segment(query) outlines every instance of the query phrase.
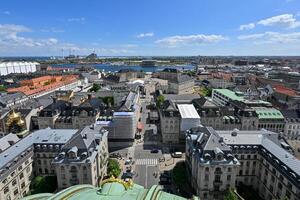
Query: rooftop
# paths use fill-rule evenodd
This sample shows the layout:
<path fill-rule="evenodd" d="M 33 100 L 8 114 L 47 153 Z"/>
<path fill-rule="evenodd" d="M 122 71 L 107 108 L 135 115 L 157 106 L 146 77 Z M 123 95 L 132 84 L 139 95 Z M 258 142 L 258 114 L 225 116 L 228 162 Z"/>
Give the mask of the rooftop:
<path fill-rule="evenodd" d="M 4 152 L 0 153 L 0 169 L 4 167 L 7 164 L 12 161 L 35 143 L 44 144 L 63 144 L 71 138 L 78 130 L 76 129 L 54 129 L 46 128 L 48 129 L 44 129 L 36 131 L 24 138 L 8 148 Z"/>
<path fill-rule="evenodd" d="M 259 119 L 284 119 L 284 117 L 280 111 L 274 108 L 258 107 L 254 107 L 255 111 L 257 114 Z"/>
<path fill-rule="evenodd" d="M 300 94 L 296 91 L 292 89 L 286 87 L 282 85 L 274 85 L 273 89 L 274 89 L 275 92 L 287 95 L 288 96 L 297 97 L 295 96 L 300 96 Z"/>
<path fill-rule="evenodd" d="M 186 198 L 163 192 L 161 186 L 153 185 L 150 189 L 146 189 L 139 185 L 131 183 L 132 182 L 126 183 L 118 179 L 110 178 L 112 179 L 107 179 L 108 181 L 104 180 L 105 183 L 99 188 L 95 187 L 91 185 L 79 185 L 73 186 L 62 191 L 56 194 L 39 194 L 25 197 L 23 200 L 58 200 L 62 199 L 77 200 L 89 199 L 90 200 L 121 200 L 119 199 L 128 200 L 185 200 Z M 192 199 L 196 200 L 199 198 L 195 197 Z"/>
<path fill-rule="evenodd" d="M 186 118 L 190 119 L 192 118 L 196 119 L 200 119 L 200 117 L 197 112 L 194 106 L 192 105 L 194 104 L 179 104 L 178 107 L 180 113 L 182 118 Z"/>

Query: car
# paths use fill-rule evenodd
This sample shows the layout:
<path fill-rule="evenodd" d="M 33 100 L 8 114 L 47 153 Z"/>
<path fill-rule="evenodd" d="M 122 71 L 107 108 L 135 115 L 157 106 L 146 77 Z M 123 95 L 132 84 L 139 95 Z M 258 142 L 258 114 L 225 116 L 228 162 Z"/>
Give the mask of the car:
<path fill-rule="evenodd" d="M 125 172 L 124 174 L 123 172 L 122 179 L 124 179 L 128 178 L 132 179 L 134 175 L 132 172 Z"/>
<path fill-rule="evenodd" d="M 129 159 L 125 161 L 125 165 L 129 165 L 131 163 L 131 159 L 130 161 Z"/>
<path fill-rule="evenodd" d="M 151 153 L 158 153 L 160 151 L 157 149 L 153 149 L 152 148 Z"/>
<path fill-rule="evenodd" d="M 172 157 L 175 158 L 181 158 L 183 156 L 182 152 L 174 152 L 173 154 L 172 152 Z"/>

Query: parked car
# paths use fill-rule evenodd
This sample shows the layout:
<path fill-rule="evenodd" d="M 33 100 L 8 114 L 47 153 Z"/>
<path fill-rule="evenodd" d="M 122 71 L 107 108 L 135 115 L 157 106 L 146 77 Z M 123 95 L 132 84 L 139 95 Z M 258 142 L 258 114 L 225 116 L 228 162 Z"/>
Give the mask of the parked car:
<path fill-rule="evenodd" d="M 127 165 L 131 164 L 131 160 L 129 159 L 125 161 L 125 165 Z"/>
<path fill-rule="evenodd" d="M 157 149 L 153 149 L 152 148 L 151 153 L 158 153 L 160 151 Z"/>
<path fill-rule="evenodd" d="M 175 158 L 181 158 L 183 156 L 182 152 L 174 152 L 173 154 L 172 152 L 172 157 Z"/>

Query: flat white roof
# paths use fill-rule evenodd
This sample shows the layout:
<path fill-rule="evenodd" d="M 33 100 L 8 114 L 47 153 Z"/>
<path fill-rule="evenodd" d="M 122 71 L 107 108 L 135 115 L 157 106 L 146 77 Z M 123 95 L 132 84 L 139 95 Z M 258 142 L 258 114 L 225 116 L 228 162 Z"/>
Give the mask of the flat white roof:
<path fill-rule="evenodd" d="M 200 117 L 197 112 L 193 104 L 179 104 L 177 105 L 179 110 L 179 111 L 182 118 L 195 119 L 200 119 Z"/>

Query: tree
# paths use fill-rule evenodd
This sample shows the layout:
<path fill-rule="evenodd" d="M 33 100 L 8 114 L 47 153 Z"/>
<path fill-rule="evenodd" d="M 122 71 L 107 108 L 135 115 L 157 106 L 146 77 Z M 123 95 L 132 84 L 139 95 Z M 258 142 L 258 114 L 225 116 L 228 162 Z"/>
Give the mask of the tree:
<path fill-rule="evenodd" d="M 105 104 L 110 106 L 114 105 L 114 98 L 111 96 L 107 96 L 109 97 L 103 97 L 102 99 Z"/>
<path fill-rule="evenodd" d="M 108 161 L 107 174 L 110 178 L 111 176 L 118 177 L 120 175 L 121 171 L 120 165 L 119 164 L 117 160 L 113 159 L 109 159 Z"/>
<path fill-rule="evenodd" d="M 95 84 L 95 82 L 92 87 L 89 91 L 90 92 L 96 92 L 100 90 L 101 88 L 99 84 Z"/>
<path fill-rule="evenodd" d="M 178 162 L 174 168 L 173 169 L 173 174 L 172 172 L 173 179 L 176 185 L 180 187 L 181 186 L 182 186 L 187 182 L 187 178 L 185 162 Z"/>
<path fill-rule="evenodd" d="M 54 192 L 57 188 L 57 180 L 56 176 L 39 176 L 35 177 L 30 186 L 31 190 L 30 191 L 31 194 L 46 193 L 50 193 Z"/>
<path fill-rule="evenodd" d="M 0 92 L 6 92 L 6 89 L 4 85 L 0 85 Z"/>
<path fill-rule="evenodd" d="M 157 98 L 157 102 L 156 100 L 157 104 L 157 107 L 160 108 L 165 100 L 165 97 L 163 95 L 159 95 Z"/>
<path fill-rule="evenodd" d="M 238 196 L 234 193 L 233 189 L 229 188 L 231 189 L 228 189 L 224 197 L 224 200 L 238 200 Z"/>

